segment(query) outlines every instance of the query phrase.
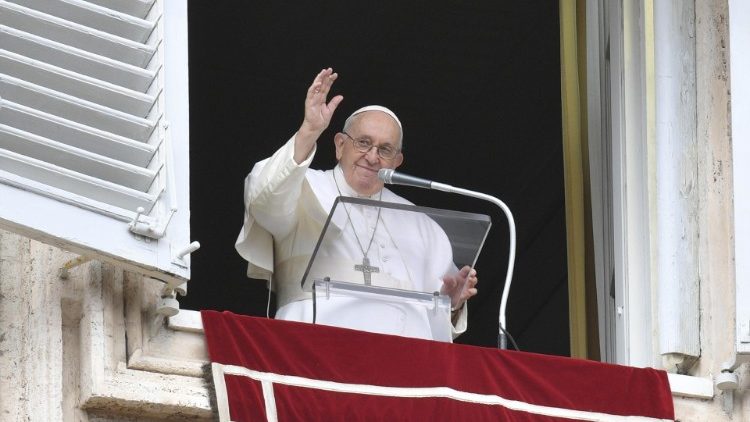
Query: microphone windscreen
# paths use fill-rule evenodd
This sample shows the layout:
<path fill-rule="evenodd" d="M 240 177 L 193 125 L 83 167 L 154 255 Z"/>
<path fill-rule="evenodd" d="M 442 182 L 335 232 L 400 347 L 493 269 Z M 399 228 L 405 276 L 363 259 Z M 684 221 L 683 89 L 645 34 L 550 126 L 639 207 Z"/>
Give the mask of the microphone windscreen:
<path fill-rule="evenodd" d="M 382 181 L 386 183 L 391 183 L 391 178 L 394 171 L 393 169 L 381 168 L 378 172 L 378 178 Z"/>

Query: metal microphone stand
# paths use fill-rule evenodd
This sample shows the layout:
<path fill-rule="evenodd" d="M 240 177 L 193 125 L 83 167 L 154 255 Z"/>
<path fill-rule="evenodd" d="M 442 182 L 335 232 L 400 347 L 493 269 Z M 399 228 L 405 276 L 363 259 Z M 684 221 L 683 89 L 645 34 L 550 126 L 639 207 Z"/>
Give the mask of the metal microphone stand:
<path fill-rule="evenodd" d="M 453 193 L 485 200 L 491 202 L 501 208 L 505 214 L 508 222 L 510 242 L 509 257 L 508 267 L 500 305 L 499 318 L 498 348 L 503 349 L 507 349 L 506 319 L 506 311 L 507 301 L 511 284 L 515 258 L 516 246 L 516 232 L 514 219 L 510 210 L 504 202 L 497 198 L 486 194 L 456 187 L 438 182 L 431 182 L 431 188 L 437 190 Z"/>

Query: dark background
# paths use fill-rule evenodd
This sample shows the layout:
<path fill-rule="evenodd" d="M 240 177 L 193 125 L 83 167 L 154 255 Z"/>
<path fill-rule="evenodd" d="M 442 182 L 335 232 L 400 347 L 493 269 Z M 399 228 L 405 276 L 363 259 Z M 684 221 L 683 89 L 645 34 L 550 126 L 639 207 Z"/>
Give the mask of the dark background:
<path fill-rule="evenodd" d="M 352 111 L 367 104 L 385 105 L 395 111 L 404 125 L 405 160 L 400 171 L 496 196 L 508 204 L 516 220 L 518 245 L 513 283 L 508 304 L 507 327 L 522 350 L 569 356 L 568 308 L 560 96 L 559 19 L 556 2 L 440 1 L 389 1 L 366 3 L 343 1 L 288 2 L 284 1 L 233 2 L 194 1 L 189 4 L 190 99 L 191 125 L 191 237 L 202 242 L 200 251 L 192 255 L 192 275 L 189 295 L 180 299 L 182 308 L 227 310 L 248 315 L 265 315 L 267 290 L 264 283 L 245 278 L 246 263 L 233 249 L 243 218 L 243 180 L 255 162 L 268 156 L 290 138 L 302 122 L 304 93 L 318 71 L 330 66 L 340 75 L 331 93 L 345 95 L 328 131 L 322 135 L 312 168 L 328 169 L 335 165 L 332 138 Z M 479 294 L 470 301 L 469 329 L 457 342 L 492 347 L 496 345 L 499 304 L 507 267 L 508 231 L 504 213 L 490 203 L 446 193 L 396 186 L 393 190 L 420 205 L 489 214 L 494 224 L 476 267 L 480 278 Z"/>

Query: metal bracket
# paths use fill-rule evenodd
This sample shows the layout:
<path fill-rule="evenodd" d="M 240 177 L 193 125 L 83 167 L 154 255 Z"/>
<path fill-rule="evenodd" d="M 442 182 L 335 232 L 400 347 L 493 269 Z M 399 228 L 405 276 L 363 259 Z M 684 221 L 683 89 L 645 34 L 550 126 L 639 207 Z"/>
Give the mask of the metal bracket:
<path fill-rule="evenodd" d="M 743 364 L 750 361 L 750 355 L 746 354 L 735 354 L 731 360 L 723 363 L 721 373 L 716 375 L 715 382 L 716 387 L 722 392 L 723 400 L 723 409 L 726 414 L 730 416 L 732 415 L 734 407 L 734 393 L 739 387 L 739 378 L 735 371 Z"/>
<path fill-rule="evenodd" d="M 70 260 L 64 263 L 59 270 L 58 274 L 61 279 L 68 279 L 69 275 L 69 270 L 80 265 L 85 263 L 91 260 L 93 258 L 86 256 L 78 256 L 78 257 Z"/>
<path fill-rule="evenodd" d="M 138 207 L 134 218 L 128 225 L 130 232 L 153 239 L 160 239 L 165 236 L 167 227 L 172 217 L 176 213 L 176 208 L 170 209 L 166 220 L 159 224 L 158 220 L 151 222 L 142 220 L 141 216 L 145 213 L 145 209 L 142 207 Z"/>
<path fill-rule="evenodd" d="M 199 249 L 201 245 L 198 241 L 193 241 L 188 245 L 184 248 L 180 250 L 174 255 L 172 259 L 172 263 L 179 266 L 184 268 L 188 268 L 188 265 L 184 258 Z"/>
<path fill-rule="evenodd" d="M 180 312 L 180 306 L 177 297 L 178 292 L 183 297 L 187 292 L 187 282 L 175 287 L 173 287 L 169 284 L 161 280 L 150 277 L 144 277 L 144 280 L 153 280 L 164 284 L 160 292 L 156 307 L 156 311 L 157 313 L 166 317 L 171 317 Z"/>

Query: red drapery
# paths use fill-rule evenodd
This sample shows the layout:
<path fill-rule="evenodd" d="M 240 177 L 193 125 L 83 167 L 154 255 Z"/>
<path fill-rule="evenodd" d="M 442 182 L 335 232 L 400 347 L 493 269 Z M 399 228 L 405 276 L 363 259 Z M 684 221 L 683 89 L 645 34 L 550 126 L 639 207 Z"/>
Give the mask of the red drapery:
<path fill-rule="evenodd" d="M 671 392 L 665 372 L 647 368 L 635 368 L 576 359 L 445 343 L 362 332 L 326 326 L 241 316 L 227 312 L 203 311 L 202 316 L 210 357 L 214 365 L 214 376 L 219 404 L 226 418 L 227 406 L 232 421 L 279 420 L 481 420 L 530 421 L 610 420 L 674 420 Z"/>

